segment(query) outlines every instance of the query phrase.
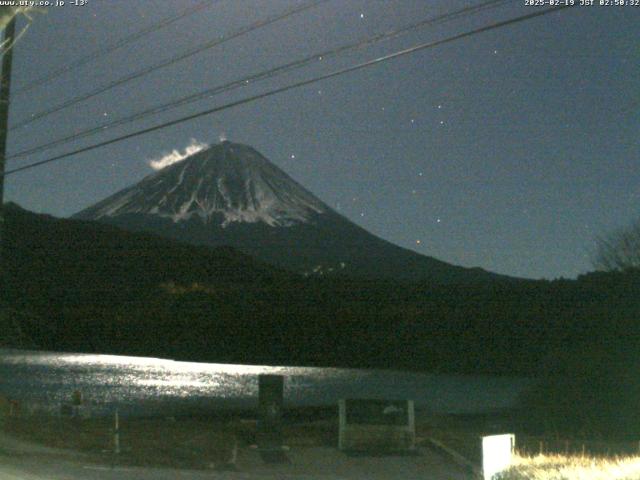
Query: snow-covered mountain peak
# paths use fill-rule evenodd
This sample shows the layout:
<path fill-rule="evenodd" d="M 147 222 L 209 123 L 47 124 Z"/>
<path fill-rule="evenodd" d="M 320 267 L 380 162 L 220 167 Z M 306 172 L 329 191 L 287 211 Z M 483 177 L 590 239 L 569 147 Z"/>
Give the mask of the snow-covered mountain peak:
<path fill-rule="evenodd" d="M 162 169 L 146 177 L 138 183 L 113 195 L 93 206 L 75 215 L 76 218 L 93 219 L 131 214 L 148 214 L 168 218 L 178 222 L 197 217 L 206 223 L 217 221 L 224 227 L 234 222 L 263 223 L 272 226 L 287 226 L 307 222 L 314 216 L 329 211 L 327 206 L 254 149 L 245 145 L 223 141 Z"/>

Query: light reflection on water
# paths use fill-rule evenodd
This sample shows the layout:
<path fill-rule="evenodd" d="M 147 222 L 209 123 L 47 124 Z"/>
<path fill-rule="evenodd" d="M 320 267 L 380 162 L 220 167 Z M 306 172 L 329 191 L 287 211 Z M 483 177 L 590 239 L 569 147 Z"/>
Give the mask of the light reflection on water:
<path fill-rule="evenodd" d="M 211 408 L 250 408 L 255 406 L 258 392 L 258 375 L 266 373 L 285 375 L 285 404 L 290 405 L 335 405 L 338 399 L 359 397 L 395 399 L 414 398 L 417 406 L 427 408 L 435 412 L 463 413 L 484 411 L 508 407 L 513 404 L 518 394 L 531 383 L 527 379 L 474 376 L 430 375 L 393 371 L 370 371 L 350 369 L 294 367 L 279 367 L 182 362 L 153 358 L 106 355 L 0 350 L 0 394 L 31 404 L 49 408 L 58 408 L 61 402 L 70 400 L 73 391 L 80 390 L 95 412 L 111 412 L 115 406 L 127 412 L 141 414 L 204 411 Z"/>

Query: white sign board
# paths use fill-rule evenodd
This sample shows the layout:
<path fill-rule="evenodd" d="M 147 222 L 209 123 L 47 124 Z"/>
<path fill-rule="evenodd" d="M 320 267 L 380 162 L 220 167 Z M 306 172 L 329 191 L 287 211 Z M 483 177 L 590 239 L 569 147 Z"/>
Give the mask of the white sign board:
<path fill-rule="evenodd" d="M 515 444 L 515 435 L 511 434 L 504 434 L 500 435 L 494 435 L 482 437 L 483 473 L 484 480 L 492 480 L 497 473 L 507 469 L 511 465 Z"/>

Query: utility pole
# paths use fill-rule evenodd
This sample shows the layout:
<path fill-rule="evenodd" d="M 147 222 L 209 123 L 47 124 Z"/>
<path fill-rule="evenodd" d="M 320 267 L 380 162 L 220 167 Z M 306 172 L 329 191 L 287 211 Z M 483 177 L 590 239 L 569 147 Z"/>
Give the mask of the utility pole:
<path fill-rule="evenodd" d="M 4 178 L 8 127 L 10 88 L 11 72 L 12 66 L 13 46 L 15 37 L 16 15 L 11 20 L 5 28 L 3 45 L 6 49 L 2 59 L 2 70 L 0 76 L 0 288 L 5 290 L 6 272 L 3 249 L 4 238 L 5 234 L 4 201 Z"/>

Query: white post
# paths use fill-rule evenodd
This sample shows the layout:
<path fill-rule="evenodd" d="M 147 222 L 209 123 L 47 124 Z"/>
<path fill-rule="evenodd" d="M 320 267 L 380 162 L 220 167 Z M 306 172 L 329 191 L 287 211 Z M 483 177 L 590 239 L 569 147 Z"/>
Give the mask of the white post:
<path fill-rule="evenodd" d="M 114 441 L 114 453 L 116 454 L 120 454 L 120 448 L 119 427 L 119 414 L 118 409 L 116 409 L 115 414 L 115 420 Z"/>
<path fill-rule="evenodd" d="M 234 435 L 234 440 L 231 457 L 230 464 L 234 466 L 235 466 L 237 459 L 238 444 L 238 440 L 236 435 Z"/>
<path fill-rule="evenodd" d="M 339 437 L 338 446 L 339 450 L 343 450 L 346 447 L 345 442 L 345 438 L 347 425 L 346 412 L 346 400 L 342 399 L 339 402 Z"/>
<path fill-rule="evenodd" d="M 410 438 L 410 442 L 409 449 L 414 451 L 416 447 L 416 437 L 415 414 L 415 408 L 413 400 L 407 400 L 408 416 L 408 425 Z"/>

